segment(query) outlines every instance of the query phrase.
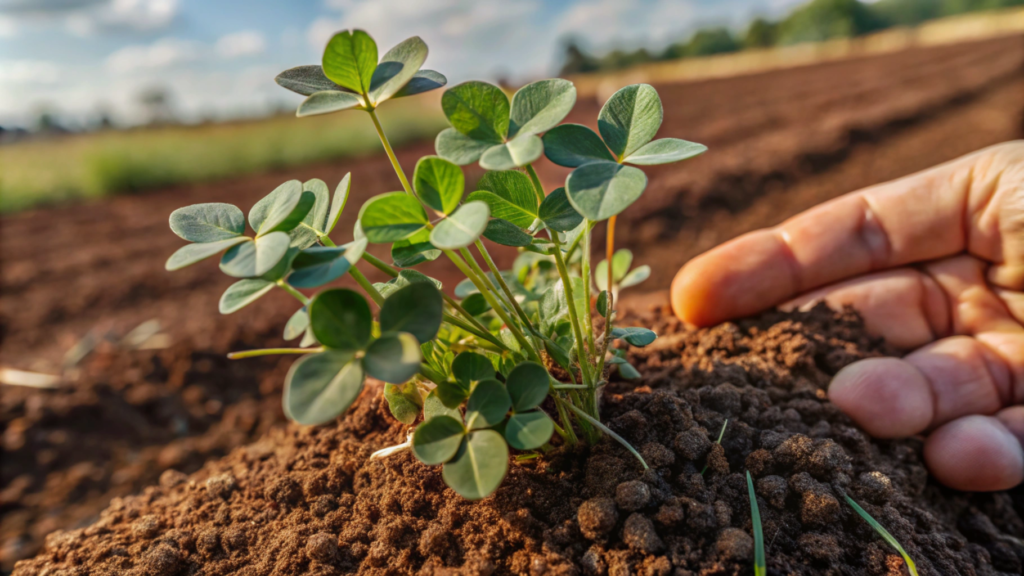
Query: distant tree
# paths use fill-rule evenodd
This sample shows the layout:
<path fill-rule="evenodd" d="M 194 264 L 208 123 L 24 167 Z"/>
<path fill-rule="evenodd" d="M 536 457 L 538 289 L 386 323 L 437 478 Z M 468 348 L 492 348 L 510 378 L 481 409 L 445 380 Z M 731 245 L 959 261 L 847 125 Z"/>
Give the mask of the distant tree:
<path fill-rule="evenodd" d="M 686 45 L 686 56 L 690 57 L 703 56 L 724 53 L 734 52 L 740 49 L 740 45 L 730 31 L 723 27 L 717 27 L 698 30 Z"/>
<path fill-rule="evenodd" d="M 886 27 L 884 20 L 875 13 L 866 5 L 856 0 L 811 0 L 813 1 L 795 10 L 780 23 L 779 36 L 779 43 L 784 45 L 805 42 L 812 42 L 863 35 Z"/>
<path fill-rule="evenodd" d="M 147 117 L 147 123 L 152 124 L 165 124 L 174 122 L 175 118 L 172 106 L 172 100 L 170 92 L 167 88 L 160 86 L 156 86 L 145 89 L 137 95 L 137 100 Z"/>
<path fill-rule="evenodd" d="M 617 70 L 626 68 L 653 61 L 655 58 L 645 49 L 640 49 L 633 51 L 614 50 L 600 59 L 599 64 L 601 70 Z"/>
<path fill-rule="evenodd" d="M 584 52 L 574 40 L 568 40 L 565 44 L 565 49 L 563 59 L 563 64 L 559 74 L 563 76 L 573 74 L 592 72 L 597 71 L 601 69 L 600 64 L 597 59 Z"/>
<path fill-rule="evenodd" d="M 778 35 L 778 24 L 762 18 L 757 18 L 751 23 L 746 32 L 743 39 L 743 46 L 746 48 L 767 48 L 775 45 Z"/>

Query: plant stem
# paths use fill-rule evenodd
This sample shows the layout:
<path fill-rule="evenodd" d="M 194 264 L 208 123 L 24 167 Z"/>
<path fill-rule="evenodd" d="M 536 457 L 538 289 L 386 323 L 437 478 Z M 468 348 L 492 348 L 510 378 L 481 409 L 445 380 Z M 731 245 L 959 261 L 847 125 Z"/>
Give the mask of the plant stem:
<path fill-rule="evenodd" d="M 537 173 L 531 164 L 527 164 L 526 169 L 533 183 L 535 191 L 539 203 L 544 201 L 546 195 Z"/>
<path fill-rule="evenodd" d="M 239 359 L 270 355 L 303 354 L 323 352 L 325 347 L 317 347 L 315 348 L 279 348 L 259 349 L 242 351 L 230 353 L 226 356 L 230 359 Z"/>
<path fill-rule="evenodd" d="M 482 241 L 477 240 L 476 245 L 482 256 L 485 262 L 494 274 L 496 280 L 510 301 L 524 326 L 531 334 L 536 332 L 530 320 L 518 303 L 486 248 Z"/>
<path fill-rule="evenodd" d="M 554 399 L 558 413 L 567 437 L 567 443 L 570 445 L 574 445 L 578 443 L 578 438 L 576 435 L 572 425 L 572 421 L 565 407 L 567 403 L 557 393 L 551 395 Z"/>
<path fill-rule="evenodd" d="M 579 246 L 583 237 L 582 233 L 576 237 L 570 245 L 565 257 L 567 261 L 571 261 L 575 251 Z M 588 222 L 588 226 L 592 229 L 596 224 L 595 222 Z"/>
<path fill-rule="evenodd" d="M 385 150 L 407 194 L 414 195 L 408 180 L 388 140 L 376 114 L 375 110 L 371 109 L 368 113 L 373 121 L 375 128 Z"/>
<path fill-rule="evenodd" d="M 507 301 L 505 295 L 499 291 L 497 287 L 479 265 L 472 253 L 466 248 L 461 248 L 459 251 L 477 275 L 498 299 L 503 303 L 505 310 L 510 312 L 514 311 L 511 303 Z"/>
<path fill-rule="evenodd" d="M 568 384 L 560 383 L 552 385 L 552 388 L 556 390 L 581 389 L 585 389 L 589 388 L 585 385 L 579 384 Z"/>
<path fill-rule="evenodd" d="M 383 305 L 384 301 L 384 297 L 380 293 L 356 267 L 352 266 L 349 270 L 349 272 L 362 289 L 370 296 L 379 307 Z"/>
<path fill-rule="evenodd" d="M 299 291 L 288 284 L 282 279 L 276 280 L 276 284 L 298 300 L 305 306 L 308 306 L 311 300 L 308 298 Z"/>
<path fill-rule="evenodd" d="M 649 468 L 642 456 L 623 438 L 596 419 L 581 409 L 577 407 L 567 403 L 567 407 L 585 420 L 589 422 L 602 431 L 610 436 L 621 444 L 637 458 L 641 463 L 646 471 Z"/>
<path fill-rule="evenodd" d="M 380 260 L 368 252 L 364 251 L 362 257 L 365 260 L 370 264 L 382 272 L 393 278 L 399 276 L 399 271 L 393 267 Z"/>
<path fill-rule="evenodd" d="M 576 309 L 571 283 L 567 268 L 562 257 L 562 246 L 557 233 L 549 230 L 552 241 L 555 245 L 554 255 L 557 269 L 562 280 L 565 293 L 568 300 L 568 310 L 576 342 L 578 362 L 584 383 L 589 386 L 593 385 L 589 368 L 589 359 L 587 355 L 585 344 Z"/>
<path fill-rule="evenodd" d="M 318 234 L 318 238 L 324 246 L 333 247 L 338 246 L 325 234 Z"/>
<path fill-rule="evenodd" d="M 614 250 L 615 227 L 617 216 L 610 216 L 607 226 L 606 247 L 607 277 L 607 282 L 606 286 L 608 295 L 605 320 L 604 332 L 601 350 L 598 358 L 599 374 L 603 374 L 608 346 L 609 346 L 614 300 L 613 282 L 614 278 L 613 262 Z"/>
<path fill-rule="evenodd" d="M 507 346 L 502 342 L 489 333 L 486 329 L 480 330 L 473 326 L 446 312 L 443 317 L 445 321 L 471 334 L 496 346 L 500 349 L 506 350 Z"/>
<path fill-rule="evenodd" d="M 592 315 L 590 312 L 591 300 L 591 271 L 590 266 L 591 254 L 591 229 L 588 221 L 585 226 L 584 232 L 583 249 L 581 268 L 581 273 L 584 283 L 584 297 L 587 307 L 587 313 L 584 317 L 584 323 L 587 333 L 589 349 L 591 354 L 596 356 L 597 350 L 594 339 Z"/>

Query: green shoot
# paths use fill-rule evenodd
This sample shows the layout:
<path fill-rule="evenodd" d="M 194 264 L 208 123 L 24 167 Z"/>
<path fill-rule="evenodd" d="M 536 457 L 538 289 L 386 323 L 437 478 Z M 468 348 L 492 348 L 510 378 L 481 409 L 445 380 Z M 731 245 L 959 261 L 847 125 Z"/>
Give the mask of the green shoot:
<path fill-rule="evenodd" d="M 759 510 L 752 478 L 748 470 L 746 476 L 748 491 L 750 502 L 753 533 L 755 547 L 754 570 L 755 576 L 763 576 L 767 575 L 763 532 L 761 522 Z"/>
<path fill-rule="evenodd" d="M 903 557 L 909 571 L 912 576 L 918 576 L 916 565 L 912 559 L 897 540 L 875 519 L 849 496 L 844 494 L 845 499 L 852 508 L 891 546 Z"/>
<path fill-rule="evenodd" d="M 725 419 L 717 439 L 715 443 L 716 444 L 720 445 L 724 435 L 729 420 Z M 703 476 L 708 468 L 707 463 L 702 470 L 700 474 Z"/>

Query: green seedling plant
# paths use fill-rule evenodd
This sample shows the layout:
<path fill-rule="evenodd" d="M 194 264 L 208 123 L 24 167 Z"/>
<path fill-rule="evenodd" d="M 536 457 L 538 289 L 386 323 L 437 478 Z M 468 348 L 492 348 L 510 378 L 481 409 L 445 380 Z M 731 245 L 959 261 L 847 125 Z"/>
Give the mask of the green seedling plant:
<path fill-rule="evenodd" d="M 844 494 L 844 498 L 854 511 L 863 519 L 891 546 L 901 555 L 906 565 L 911 576 L 918 576 L 918 572 L 914 561 L 897 540 L 876 520 L 854 500 L 848 495 Z"/>
<path fill-rule="evenodd" d="M 763 532 L 758 504 L 756 497 L 753 480 L 749 471 L 746 471 L 746 478 L 751 510 L 752 529 L 753 533 L 755 547 L 754 570 L 755 576 L 766 576 L 767 572 Z"/>
<path fill-rule="evenodd" d="M 402 189 L 372 197 L 361 206 L 349 241 L 338 246 L 331 238 L 351 192 L 352 178 L 347 174 L 332 194 L 321 180 L 287 181 L 253 206 L 246 219 L 238 208 L 227 204 L 201 204 L 176 210 L 169 218 L 172 230 L 190 243 L 169 257 L 167 269 L 175 270 L 221 253 L 220 269 L 239 280 L 224 292 L 219 311 L 229 315 L 276 288 L 291 294 L 301 306 L 285 325 L 284 340 L 300 340 L 297 346 L 235 352 L 233 358 L 275 354 L 301 354 L 285 378 L 284 414 L 302 425 L 326 424 L 347 410 L 363 390 L 366 376 L 385 382 L 383 396 L 396 420 L 413 427 L 408 442 L 376 452 L 376 459 L 408 450 L 424 464 L 441 466 L 444 481 L 464 498 L 477 499 L 493 493 L 505 477 L 512 450 L 518 460 L 538 457 L 559 444 L 595 443 L 606 435 L 623 444 L 647 468 L 637 451 L 600 421 L 600 394 L 613 364 L 627 377 L 640 376 L 612 340 L 643 347 L 657 338 L 650 329 L 615 325 L 617 293 L 650 274 L 645 266 L 629 272 L 632 254 L 614 249 L 615 217 L 642 195 L 648 181 L 639 166 L 676 162 L 704 152 L 705 146 L 673 138 L 653 139 L 662 122 L 662 103 L 651 85 L 630 85 L 616 92 L 599 112 L 596 132 L 582 125 L 560 124 L 575 105 L 576 89 L 568 80 L 552 79 L 527 84 L 510 96 L 493 84 L 472 81 L 446 89 L 440 104 L 451 126 L 438 134 L 435 154 L 418 159 L 409 178 L 394 153 L 375 111 L 389 100 L 442 88 L 448 81 L 439 73 L 422 69 L 428 48 L 417 36 L 404 41 L 379 58 L 375 41 L 362 30 L 338 32 L 327 44 L 321 64 L 288 69 L 276 78 L 279 85 L 307 97 L 298 107 L 298 117 L 351 110 L 368 113 Z M 444 257 L 466 278 L 449 290 L 414 267 Z M 544 155 L 553 163 L 573 168 L 563 186 L 546 191 L 532 165 Z M 606 261 L 595 281 L 591 265 L 591 230 L 602 222 L 607 226 Z M 487 248 L 493 244 L 517 248 L 519 254 L 510 270 L 499 269 Z M 487 171 L 468 193 L 462 166 L 477 162 Z M 371 284 L 359 265 L 375 267 L 390 280 Z M 368 252 L 369 244 L 390 245 L 390 263 Z M 326 287 L 348 274 L 361 291 Z M 595 330 L 595 313 L 604 319 L 602 329 Z"/>

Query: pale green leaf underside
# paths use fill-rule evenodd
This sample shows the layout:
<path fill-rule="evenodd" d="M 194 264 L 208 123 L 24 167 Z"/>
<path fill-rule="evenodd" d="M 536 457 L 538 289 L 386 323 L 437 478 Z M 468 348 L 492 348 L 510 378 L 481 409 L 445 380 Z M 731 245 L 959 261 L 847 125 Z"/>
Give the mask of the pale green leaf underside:
<path fill-rule="evenodd" d="M 446 77 L 438 72 L 431 70 L 419 70 L 409 81 L 409 82 L 390 98 L 392 99 L 410 96 L 420 94 L 440 88 L 446 85 L 447 81 Z"/>
<path fill-rule="evenodd" d="M 461 166 L 473 163 L 480 159 L 483 153 L 495 145 L 493 142 L 477 140 L 460 132 L 454 128 L 447 128 L 439 133 L 435 141 L 435 148 L 438 155 Z"/>
<path fill-rule="evenodd" d="M 190 244 L 182 247 L 170 256 L 165 265 L 166 270 L 171 271 L 177 270 L 198 262 L 217 254 L 224 250 L 242 242 L 251 241 L 251 238 L 241 236 L 213 242 Z"/>
<path fill-rule="evenodd" d="M 275 82 L 282 87 L 304 96 L 308 96 L 320 91 L 348 91 L 332 81 L 324 74 L 321 65 L 303 65 L 286 70 L 275 77 Z"/>
<path fill-rule="evenodd" d="M 512 98 L 510 116 L 509 136 L 514 137 L 518 135 L 542 133 L 557 125 L 571 110 L 576 100 L 576 89 L 570 81 L 562 79 L 549 79 L 531 83 L 519 89 Z"/>
<path fill-rule="evenodd" d="M 318 179 L 312 179 L 303 183 L 303 191 L 312 193 L 315 198 L 312 208 L 306 214 L 299 225 L 288 232 L 292 239 L 291 246 L 301 249 L 308 248 L 317 242 L 319 234 L 323 232 L 326 225 L 327 215 L 330 208 L 330 194 L 326 183 Z"/>
<path fill-rule="evenodd" d="M 406 85 L 419 70 L 427 56 L 428 50 L 427 46 L 417 35 L 405 40 L 388 51 L 377 65 L 372 75 L 369 91 L 369 95 L 372 102 L 377 105 L 390 98 Z"/>
<path fill-rule="evenodd" d="M 256 300 L 271 290 L 275 286 L 274 282 L 256 278 L 251 279 L 243 279 L 231 285 L 223 294 L 219 302 L 219 310 L 221 314 L 230 314 L 237 311 Z"/>
<path fill-rule="evenodd" d="M 454 213 L 437 224 L 430 234 L 430 243 L 439 248 L 445 250 L 463 248 L 475 242 L 482 234 L 487 225 L 490 213 L 487 203 L 479 201 L 470 201 L 458 208 Z"/>
<path fill-rule="evenodd" d="M 624 162 L 639 165 L 653 165 L 669 163 L 688 159 L 699 155 L 707 151 L 707 147 L 701 144 L 674 138 L 664 138 L 649 142 L 625 158 Z"/>
<path fill-rule="evenodd" d="M 286 232 L 272 232 L 253 241 L 246 241 L 230 248 L 221 259 L 220 268 L 226 274 L 239 278 L 249 278 L 261 276 L 273 269 L 288 251 L 291 239 Z"/>
<path fill-rule="evenodd" d="M 488 148 L 480 157 L 480 166 L 488 170 L 507 170 L 528 165 L 543 156 L 544 149 L 542 140 L 534 134 L 521 134 L 508 142 Z"/>
<path fill-rule="evenodd" d="M 361 238 L 341 247 L 312 247 L 305 250 L 297 256 L 293 264 L 294 271 L 288 278 L 288 283 L 299 288 L 315 288 L 331 282 L 345 274 L 362 256 L 367 244 L 367 239 Z"/>
<path fill-rule="evenodd" d="M 169 218 L 170 227 L 175 234 L 187 241 L 202 243 L 214 242 L 234 238 L 242 234 L 245 228 L 245 219 L 240 209 L 233 205 L 222 203 L 205 203 L 180 208 L 172 212 Z"/>
<path fill-rule="evenodd" d="M 647 180 L 645 174 L 639 169 L 610 162 L 593 162 L 582 166 L 573 171 L 566 180 L 566 191 L 570 202 L 577 211 L 591 221 L 601 221 L 620 213 L 640 197 L 644 190 Z"/>
<path fill-rule="evenodd" d="M 293 340 L 303 334 L 309 326 L 309 317 L 305 307 L 299 309 L 290 317 L 285 326 L 283 337 L 285 341 Z"/>
<path fill-rule="evenodd" d="M 649 278 L 651 271 L 650 265 L 643 265 L 631 271 L 620 281 L 620 288 L 625 288 L 637 285 Z"/>
<path fill-rule="evenodd" d="M 326 234 L 331 232 L 337 224 L 345 206 L 350 192 L 351 184 L 351 172 L 348 172 L 342 179 L 337 186 L 332 199 L 329 214 L 323 232 Z"/>
<path fill-rule="evenodd" d="M 598 127 L 604 142 L 619 159 L 629 156 L 653 139 L 662 122 L 663 116 L 662 104 L 656 90 L 652 86 L 645 84 L 635 84 L 621 89 L 614 94 L 603 107 L 599 114 Z"/>
<path fill-rule="evenodd" d="M 362 390 L 364 378 L 360 362 L 354 360 L 352 352 L 328 351 L 321 353 L 307 355 L 295 362 L 286 377 L 283 404 L 285 415 L 303 425 L 318 425 L 329 421 L 341 414 L 352 404 Z"/>
<path fill-rule="evenodd" d="M 299 106 L 296 113 L 296 117 L 303 117 L 341 111 L 363 106 L 363 101 L 362 97 L 356 94 L 348 92 L 332 91 L 320 91 L 312 94 L 305 99 Z"/>
<path fill-rule="evenodd" d="M 442 476 L 447 484 L 463 497 L 472 500 L 483 498 L 494 492 L 504 479 L 508 466 L 508 449 L 505 440 L 494 430 L 477 430 L 469 434 L 464 440 L 452 460 L 443 465 Z"/>

